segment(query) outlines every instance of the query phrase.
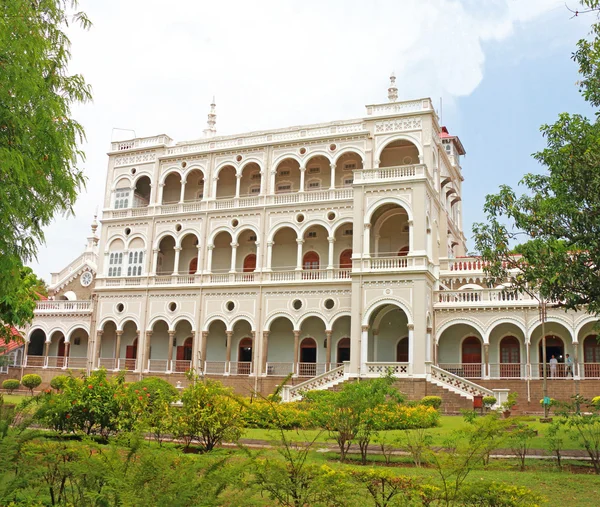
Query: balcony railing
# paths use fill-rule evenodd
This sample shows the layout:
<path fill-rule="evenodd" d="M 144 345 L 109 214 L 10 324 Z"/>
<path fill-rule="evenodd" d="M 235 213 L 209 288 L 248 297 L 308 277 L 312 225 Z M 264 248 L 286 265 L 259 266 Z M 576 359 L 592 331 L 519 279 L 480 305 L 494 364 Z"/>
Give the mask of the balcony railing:
<path fill-rule="evenodd" d="M 85 357 L 46 356 L 34 356 L 30 355 L 25 358 L 23 365 L 24 367 L 33 368 L 69 369 L 87 369 L 87 358 Z"/>
<path fill-rule="evenodd" d="M 516 306 L 525 304 L 530 305 L 534 305 L 538 302 L 528 294 L 504 289 L 464 289 L 466 290 L 446 291 L 436 291 L 435 302 L 436 307 L 451 307 L 458 306 L 462 307 L 469 306 L 487 306 L 491 305 L 496 306 Z"/>
<path fill-rule="evenodd" d="M 433 265 L 429 260 L 427 256 L 419 256 L 410 255 L 406 256 L 381 256 L 368 258 L 354 259 L 353 264 L 354 270 L 360 270 L 362 266 L 362 271 L 381 271 L 386 272 L 410 270 L 424 270 L 433 269 Z"/>
<path fill-rule="evenodd" d="M 35 313 L 70 312 L 74 313 L 91 312 L 92 307 L 90 300 L 80 301 L 56 300 L 52 301 L 38 301 L 36 304 Z"/>
<path fill-rule="evenodd" d="M 141 149 L 165 145 L 169 145 L 172 143 L 172 139 L 166 135 L 155 136 L 142 138 L 138 138 L 126 141 L 116 142 L 111 143 L 111 150 L 114 152 L 119 152 L 137 149 Z"/>
<path fill-rule="evenodd" d="M 422 178 L 426 176 L 427 173 L 425 165 L 421 164 L 422 165 L 411 165 L 379 168 L 375 169 L 358 169 L 353 171 L 355 184 L 370 183 L 375 183 L 408 179 Z"/>
<path fill-rule="evenodd" d="M 441 363 L 437 366 L 450 373 L 459 377 L 471 379 L 475 378 L 477 379 L 481 379 L 485 377 L 485 365 L 481 363 Z"/>
<path fill-rule="evenodd" d="M 196 200 L 173 203 L 166 203 L 153 206 L 121 209 L 108 209 L 103 212 L 103 219 L 117 219 L 155 215 L 163 215 L 210 211 L 215 211 L 263 206 L 269 206 L 304 203 L 311 203 L 324 201 L 349 200 L 353 199 L 353 189 L 349 187 L 314 191 L 266 195 L 232 197 L 213 199 Z"/>

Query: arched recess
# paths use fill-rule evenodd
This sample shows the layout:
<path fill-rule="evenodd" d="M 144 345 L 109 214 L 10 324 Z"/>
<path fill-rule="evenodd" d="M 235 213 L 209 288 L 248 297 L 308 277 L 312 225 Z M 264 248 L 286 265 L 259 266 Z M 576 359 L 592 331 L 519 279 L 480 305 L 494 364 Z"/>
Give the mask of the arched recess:
<path fill-rule="evenodd" d="M 177 172 L 170 172 L 166 177 L 164 181 L 164 185 L 162 189 L 162 204 L 171 204 L 179 202 L 181 198 L 182 179 L 181 175 Z"/>
<path fill-rule="evenodd" d="M 243 272 L 246 273 L 254 272 L 256 269 L 256 254 L 252 253 L 251 253 L 247 255 L 246 255 L 243 260 Z"/>
<path fill-rule="evenodd" d="M 370 255 L 376 257 L 392 257 L 409 254 L 410 244 L 411 238 L 409 221 L 406 209 L 393 203 L 388 203 L 381 206 L 375 210 L 370 219 L 371 226 L 370 241 Z"/>
<path fill-rule="evenodd" d="M 503 337 L 500 341 L 500 348 L 499 352 L 500 362 L 500 376 L 503 378 L 520 377 L 520 367 L 521 357 L 520 348 L 521 348 L 519 339 L 511 335 Z"/>
<path fill-rule="evenodd" d="M 201 355 L 205 360 L 205 373 L 210 374 L 221 374 L 225 373 L 227 348 L 227 326 L 223 319 L 213 319 L 208 326 L 208 332 L 206 337 L 204 354 Z"/>
<path fill-rule="evenodd" d="M 546 364 L 549 365 L 548 372 L 549 378 L 564 377 L 565 375 L 564 361 L 566 352 L 565 343 L 560 336 L 556 335 L 546 334 Z M 541 363 L 543 360 L 543 340 L 540 338 L 538 345 L 538 356 Z M 540 377 L 543 377 L 543 365 L 540 363 L 539 371 Z M 554 364 L 553 359 L 557 359 L 557 364 Z"/>
<path fill-rule="evenodd" d="M 549 316 L 548 320 L 545 324 L 546 346 L 546 361 L 548 377 L 552 377 L 552 372 L 549 366 L 552 356 L 554 354 L 558 363 L 554 370 L 554 376 L 565 376 L 565 366 L 564 364 L 565 354 L 569 353 L 572 358 L 573 352 L 571 322 L 560 320 L 553 316 Z M 538 374 L 541 379 L 543 376 L 543 367 L 542 328 L 541 324 L 537 324 L 531 331 L 530 335 L 532 371 L 532 375 Z M 537 369 L 533 364 L 538 363 Z"/>
<path fill-rule="evenodd" d="M 488 338 L 489 344 L 489 374 L 491 378 L 514 378 L 525 377 L 528 354 L 528 347 L 526 344 L 526 329 L 524 323 L 516 318 L 507 319 L 505 316 L 489 324 Z"/>
<path fill-rule="evenodd" d="M 169 275 L 175 272 L 175 253 L 176 241 L 174 237 L 169 234 L 161 239 L 158 249 L 156 273 L 160 275 Z"/>
<path fill-rule="evenodd" d="M 596 334 L 589 334 L 584 338 L 583 343 L 584 374 L 585 378 L 600 378 L 600 343 Z"/>
<path fill-rule="evenodd" d="M 408 139 L 396 139 L 386 144 L 380 152 L 378 157 L 379 161 L 379 167 L 391 167 L 420 164 L 420 152 L 418 147 L 415 143 Z"/>
<path fill-rule="evenodd" d="M 300 172 L 300 166 L 297 160 L 290 158 L 286 158 L 277 165 L 275 170 L 274 189 L 274 193 L 277 194 L 296 192 L 300 190 L 301 179 Z"/>
<path fill-rule="evenodd" d="M 283 316 L 279 316 L 270 321 L 267 321 L 268 331 L 268 344 L 267 357 L 265 358 L 267 375 L 280 376 L 285 376 L 294 371 L 294 340 L 294 324 L 290 318 Z"/>
<path fill-rule="evenodd" d="M 336 159 L 335 176 L 335 186 L 339 188 L 352 186 L 353 180 L 353 171 L 363 169 L 362 155 L 354 151 L 345 151 Z"/>
<path fill-rule="evenodd" d="M 149 176 L 143 175 L 138 178 L 135 183 L 134 189 L 133 202 L 133 207 L 146 207 L 149 205 L 151 193 L 151 181 Z"/>
<path fill-rule="evenodd" d="M 29 334 L 29 342 L 27 345 L 27 366 L 44 366 L 44 357 L 46 337 L 46 333 L 41 329 L 36 329 Z"/>
<path fill-rule="evenodd" d="M 442 368 L 450 372 L 463 377 L 479 378 L 483 375 L 482 358 L 482 344 L 484 341 L 484 332 L 480 325 L 475 322 L 464 320 L 448 321 L 438 329 L 437 335 L 436 358 L 438 365 Z M 469 361 L 465 366 L 465 360 Z M 479 361 L 477 364 L 471 361 Z"/>
<path fill-rule="evenodd" d="M 151 372 L 163 372 L 170 371 L 171 362 L 173 358 L 173 343 L 170 339 L 169 330 L 169 324 L 164 319 L 157 319 L 152 324 L 152 333 L 150 338 L 148 360 L 148 370 Z"/>
<path fill-rule="evenodd" d="M 221 231 L 214 239 L 214 247 L 212 252 L 211 273 L 225 273 L 231 271 L 232 245 L 232 235 L 227 231 Z M 208 255 L 211 255 L 210 251 Z"/>
<path fill-rule="evenodd" d="M 334 246 L 334 265 L 338 266 L 342 269 L 351 269 L 352 265 L 351 259 L 352 255 L 353 224 L 348 222 L 342 224 L 336 228 L 333 234 L 335 239 Z"/>
<path fill-rule="evenodd" d="M 248 375 L 252 373 L 253 357 L 252 335 L 253 337 L 252 325 L 250 321 L 242 317 L 238 317 L 232 324 L 231 328 L 232 332 L 232 336 L 230 374 L 235 375 Z"/>
<path fill-rule="evenodd" d="M 120 368 L 130 371 L 136 370 L 138 366 L 137 364 L 139 340 L 139 330 L 136 322 L 132 320 L 128 320 L 123 325 L 123 333 L 121 339 L 119 358 L 123 358 L 123 350 L 124 352 L 124 364 L 120 364 Z"/>
<path fill-rule="evenodd" d="M 345 362 L 350 360 L 351 342 L 349 337 L 345 337 L 340 339 L 337 343 L 336 352 L 336 357 L 337 365 L 340 366 Z"/>
<path fill-rule="evenodd" d="M 252 272 L 256 270 L 257 234 L 254 230 L 248 228 L 238 232 L 236 241 L 237 245 L 236 250 L 235 268 L 237 272 Z M 252 255 L 254 260 L 254 266 L 252 269 Z"/>
<path fill-rule="evenodd" d="M 236 187 L 237 183 L 236 169 L 231 165 L 226 165 L 219 170 L 218 175 L 214 178 L 217 180 L 216 185 L 216 198 L 220 199 L 233 198 L 236 194 Z"/>
<path fill-rule="evenodd" d="M 408 326 L 409 322 L 409 318 L 407 314 L 402 308 L 395 304 L 384 303 L 377 306 L 375 310 L 370 313 L 368 324 L 368 331 L 367 362 L 394 362 L 396 359 L 396 347 L 399 339 L 409 335 Z M 409 341 L 409 356 L 413 356 L 410 352 L 412 345 Z"/>
<path fill-rule="evenodd" d="M 202 200 L 205 196 L 205 179 L 203 171 L 199 169 L 194 169 L 187 173 L 185 178 L 184 199 L 185 202 L 196 202 Z"/>
<path fill-rule="evenodd" d="M 298 236 L 296 230 L 290 227 L 281 227 L 275 234 L 273 238 L 271 268 L 276 271 L 292 270 L 296 268 L 296 263 L 298 246 L 297 242 Z"/>
<path fill-rule="evenodd" d="M 309 376 L 311 377 L 316 375 L 317 351 L 317 345 L 315 340 L 311 337 L 306 337 L 300 342 L 299 365 L 298 376 Z"/>
<path fill-rule="evenodd" d="M 175 351 L 175 357 L 172 364 L 171 371 L 182 373 L 189 371 L 192 367 L 193 343 L 194 332 L 193 331 L 193 326 L 188 318 L 182 318 L 175 325 L 174 341 L 172 345 Z"/>
<path fill-rule="evenodd" d="M 241 171 L 240 190 L 240 196 L 255 196 L 260 194 L 261 186 L 261 167 L 255 162 L 250 162 L 243 166 Z"/>
<path fill-rule="evenodd" d="M 316 155 L 307 160 L 305 165 L 306 169 L 305 174 L 305 191 L 318 191 L 330 187 L 331 181 L 331 177 L 330 160 L 326 157 L 322 155 Z"/>
<path fill-rule="evenodd" d="M 180 244 L 179 261 L 179 265 L 177 269 L 177 273 L 182 273 L 195 274 L 198 269 L 198 248 L 199 240 L 195 233 L 187 233 L 181 240 Z"/>

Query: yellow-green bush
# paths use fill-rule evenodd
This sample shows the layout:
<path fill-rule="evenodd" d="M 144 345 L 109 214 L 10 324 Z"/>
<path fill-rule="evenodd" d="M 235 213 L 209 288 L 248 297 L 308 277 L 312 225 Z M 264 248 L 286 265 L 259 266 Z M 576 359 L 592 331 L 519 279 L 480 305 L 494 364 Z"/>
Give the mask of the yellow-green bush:
<path fill-rule="evenodd" d="M 310 419 L 308 411 L 302 409 L 299 403 L 291 403 L 279 404 L 255 399 L 252 403 L 248 403 L 244 409 L 243 415 L 246 427 L 252 428 L 269 429 L 295 429 L 300 428 L 305 429 L 311 427 Z"/>
<path fill-rule="evenodd" d="M 438 425 L 440 416 L 439 412 L 433 407 L 424 405 L 412 406 L 396 405 L 390 404 L 388 405 L 381 405 L 372 409 L 374 417 L 378 420 L 377 426 L 379 430 L 398 430 L 422 428 L 430 428 Z"/>

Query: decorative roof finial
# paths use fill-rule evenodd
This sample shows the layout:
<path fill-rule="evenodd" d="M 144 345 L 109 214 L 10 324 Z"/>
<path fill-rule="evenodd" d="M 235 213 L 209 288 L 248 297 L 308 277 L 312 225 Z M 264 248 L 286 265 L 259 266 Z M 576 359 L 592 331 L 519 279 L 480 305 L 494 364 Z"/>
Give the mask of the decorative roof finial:
<path fill-rule="evenodd" d="M 203 130 L 205 137 L 212 137 L 216 135 L 216 127 L 215 129 L 216 121 L 216 110 L 215 97 L 213 96 L 212 102 L 210 106 L 210 111 L 208 115 L 207 124 L 207 129 Z"/>
<path fill-rule="evenodd" d="M 91 229 L 94 236 L 96 235 L 96 231 L 98 227 L 97 217 L 98 211 L 98 209 L 96 208 L 93 221 L 91 225 Z"/>
<path fill-rule="evenodd" d="M 390 86 L 388 89 L 388 98 L 390 102 L 396 102 L 398 99 L 398 89 L 396 86 L 396 78 L 394 73 L 392 73 L 390 77 Z"/>

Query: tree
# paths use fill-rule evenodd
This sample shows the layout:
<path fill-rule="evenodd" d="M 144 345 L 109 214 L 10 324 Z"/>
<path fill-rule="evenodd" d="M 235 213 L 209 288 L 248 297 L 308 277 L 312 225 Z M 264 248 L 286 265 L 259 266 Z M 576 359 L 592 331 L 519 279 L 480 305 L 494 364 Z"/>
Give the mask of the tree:
<path fill-rule="evenodd" d="M 40 376 L 36 374 L 28 374 L 23 376 L 21 380 L 21 384 L 25 387 L 30 390 L 31 395 L 33 396 L 33 390 L 41 384 L 42 380 Z"/>
<path fill-rule="evenodd" d="M 594 122 L 578 114 L 562 113 L 554 125 L 543 125 L 540 130 L 547 140 L 547 147 L 533 156 L 547 170 L 542 174 L 526 174 L 520 183 L 527 189 L 525 195 L 519 195 L 509 186 L 502 186 L 497 194 L 487 195 L 484 209 L 488 222 L 475 224 L 473 229 L 476 247 L 486 262 L 486 269 L 492 285 L 510 280 L 517 291 L 535 290 L 541 299 L 569 309 L 585 308 L 589 313 L 600 314 L 600 244 L 598 233 L 600 229 L 600 170 L 600 120 L 597 112 Z M 591 40 L 581 39 L 572 58 L 578 64 L 581 77 L 579 88 L 584 98 L 595 108 L 600 107 L 600 23 L 593 23 L 591 31 Z M 584 9 L 598 9 L 599 0 L 581 0 Z M 519 242 L 518 248 L 511 246 Z"/>
<path fill-rule="evenodd" d="M 38 243 L 44 240 L 43 227 L 49 224 L 57 212 L 71 212 L 79 190 L 84 185 L 84 176 L 78 165 L 83 159 L 83 153 L 77 145 L 85 138 L 82 126 L 71 117 L 71 106 L 91 100 L 90 88 L 81 75 L 69 75 L 70 42 L 64 31 L 72 20 L 87 29 L 92 24 L 83 12 L 72 13 L 77 7 L 77 0 L 13 0 L 0 5 L 0 231 L 0 319 L 5 325 L 19 327 L 33 317 L 33 298 L 30 304 L 24 304 L 22 290 L 31 287 L 23 281 L 23 264 L 35 257 Z M 1 338 L 12 339 L 5 329 L 0 329 Z"/>

